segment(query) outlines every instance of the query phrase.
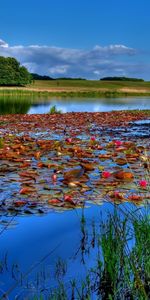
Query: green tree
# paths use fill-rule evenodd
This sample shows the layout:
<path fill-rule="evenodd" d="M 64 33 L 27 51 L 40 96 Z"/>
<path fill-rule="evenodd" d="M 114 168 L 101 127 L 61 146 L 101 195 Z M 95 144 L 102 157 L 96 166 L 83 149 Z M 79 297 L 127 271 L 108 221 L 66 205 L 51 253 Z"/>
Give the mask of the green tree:
<path fill-rule="evenodd" d="M 28 70 L 23 66 L 20 67 L 20 72 L 19 76 L 20 82 L 18 82 L 18 85 L 26 85 L 30 83 L 31 83 L 32 79 L 32 77 L 30 73 L 29 74 Z"/>
<path fill-rule="evenodd" d="M 23 86 L 32 82 L 32 77 L 31 75 L 25 67 L 19 65 L 21 64 L 14 58 L 10 57 L 5 58 L 5 57 L 0 56 L 0 85 L 3 86 Z"/>

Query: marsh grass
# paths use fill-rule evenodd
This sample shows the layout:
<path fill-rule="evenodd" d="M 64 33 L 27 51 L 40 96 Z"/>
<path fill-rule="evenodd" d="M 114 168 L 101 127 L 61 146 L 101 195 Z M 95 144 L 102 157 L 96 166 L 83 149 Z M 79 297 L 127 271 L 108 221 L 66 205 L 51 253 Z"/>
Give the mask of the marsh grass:
<path fill-rule="evenodd" d="M 81 259 L 81 264 L 85 270 L 84 276 L 80 276 L 80 269 L 75 279 L 72 272 L 71 276 L 67 277 L 69 262 L 64 261 L 59 258 L 55 266 L 54 275 L 57 283 L 54 287 L 50 286 L 50 274 L 48 275 L 46 268 L 39 272 L 36 277 L 36 283 L 32 284 L 28 280 L 21 272 L 16 264 L 9 266 L 7 253 L 0 263 L 0 273 L 12 271 L 11 272 L 15 282 L 14 289 L 18 284 L 23 287 L 21 294 L 15 299 L 24 299 L 24 291 L 27 295 L 25 299 L 58 300 L 93 300 L 91 299 L 103 300 L 107 299 L 112 300 L 148 300 L 150 296 L 150 225 L 149 208 L 148 204 L 144 207 L 138 208 L 132 204 L 127 210 L 125 204 L 120 205 L 112 205 L 112 209 L 104 220 L 100 215 L 99 221 L 94 219 L 89 223 L 86 219 L 83 208 L 80 223 L 80 240 L 79 247 L 76 252 L 74 259 Z M 90 259 L 92 262 L 92 266 L 87 268 L 86 264 Z M 7 299 L 6 296 L 0 299 Z M 23 279 L 27 279 L 25 284 Z M 94 261 L 93 258 L 93 251 L 94 253 Z M 31 275 L 29 270 L 28 275 Z"/>
<path fill-rule="evenodd" d="M 101 98 L 105 97 L 106 98 L 112 98 L 127 97 L 132 96 L 130 97 L 141 96 L 145 97 L 144 96 L 149 98 L 150 94 L 150 91 L 144 92 L 138 91 L 133 92 L 129 90 L 128 92 L 125 92 L 117 90 L 105 90 L 107 91 L 90 89 L 84 90 L 65 90 L 65 89 L 61 91 L 57 90 L 44 90 L 20 89 L 14 89 L 10 90 L 6 89 L 7 90 L 0 90 L 0 95 L 3 96 L 33 96 L 31 97 L 37 96 L 46 97 L 50 96 L 55 97 L 65 97 L 63 98 L 72 97 L 79 97 Z"/>
<path fill-rule="evenodd" d="M 49 113 L 50 114 L 61 114 L 62 112 L 62 111 L 57 109 L 56 106 L 57 105 L 55 105 L 51 107 Z"/>
<path fill-rule="evenodd" d="M 150 82 L 122 81 L 111 81 L 89 80 L 35 80 L 32 84 L 28 85 L 24 88 L 0 88 L 0 94 L 3 95 L 44 95 L 61 96 L 66 97 L 70 96 L 87 97 L 109 97 L 132 96 L 139 96 L 143 95 L 150 96 Z"/>
<path fill-rule="evenodd" d="M 80 279 L 76 278 L 70 281 L 67 285 L 62 283 L 57 288 L 51 291 L 48 299 L 52 300 L 71 299 L 71 300 L 78 299 L 82 300 L 95 299 L 126 300 L 130 299 L 137 300 L 144 300 L 149 299 L 150 295 L 150 245 L 150 224 L 149 213 L 145 213 L 137 210 L 132 212 L 129 219 L 127 214 L 121 214 L 116 206 L 113 214 L 109 214 L 107 220 L 103 221 L 101 219 L 96 229 L 89 230 L 93 233 L 90 243 L 89 240 L 86 236 L 87 234 L 86 221 L 82 216 L 81 225 L 81 248 L 83 251 L 83 239 L 85 243 L 84 250 L 86 250 L 87 246 L 86 244 L 89 243 L 91 248 L 93 247 L 93 238 L 94 240 L 94 244 L 98 251 L 95 265 L 86 272 L 85 279 L 80 281 Z"/>

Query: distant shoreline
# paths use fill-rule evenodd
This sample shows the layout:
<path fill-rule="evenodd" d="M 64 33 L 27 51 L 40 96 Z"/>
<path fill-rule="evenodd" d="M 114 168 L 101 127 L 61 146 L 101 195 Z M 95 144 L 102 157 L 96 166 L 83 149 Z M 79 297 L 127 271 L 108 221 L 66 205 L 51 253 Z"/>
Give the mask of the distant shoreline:
<path fill-rule="evenodd" d="M 128 91 L 120 90 L 115 91 L 107 90 L 81 90 L 73 90 L 63 89 L 59 90 L 51 89 L 41 89 L 21 88 L 0 88 L 0 96 L 2 95 L 7 96 L 16 95 L 20 96 L 27 95 L 34 95 L 32 96 L 41 95 L 53 96 L 68 97 L 66 96 L 75 97 L 75 96 L 82 97 L 88 97 L 86 96 L 95 97 L 126 97 L 131 96 L 129 97 L 141 96 L 148 97 L 150 96 L 150 92 L 142 90 L 141 91 L 129 89 Z"/>
<path fill-rule="evenodd" d="M 120 97 L 125 96 L 123 97 L 134 96 L 150 96 L 150 82 L 121 82 L 114 82 L 92 81 L 74 81 L 70 80 L 66 81 L 65 80 L 55 81 L 40 81 L 38 80 L 28 86 L 24 87 L 0 87 L 0 95 L 36 95 L 59 96 L 65 97 L 69 96 L 72 97 L 76 96 L 81 97 Z"/>

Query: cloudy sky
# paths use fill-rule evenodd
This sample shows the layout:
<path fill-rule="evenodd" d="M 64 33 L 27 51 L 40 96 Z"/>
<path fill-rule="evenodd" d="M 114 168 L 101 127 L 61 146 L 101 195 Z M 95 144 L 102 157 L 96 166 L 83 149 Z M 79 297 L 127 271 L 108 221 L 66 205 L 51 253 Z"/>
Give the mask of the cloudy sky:
<path fill-rule="evenodd" d="M 105 76 L 122 76 L 139 77 L 150 81 L 150 41 L 149 37 L 150 27 L 150 17 L 149 19 L 150 4 L 150 0 L 109 0 L 105 1 L 101 0 L 52 0 L 28 0 L 24 1 L 16 0 L 6 0 L 1 3 L 0 16 L 0 55 L 7 56 L 12 56 L 16 58 L 32 72 L 48 75 L 54 77 L 81 77 L 93 79 L 98 79 Z"/>

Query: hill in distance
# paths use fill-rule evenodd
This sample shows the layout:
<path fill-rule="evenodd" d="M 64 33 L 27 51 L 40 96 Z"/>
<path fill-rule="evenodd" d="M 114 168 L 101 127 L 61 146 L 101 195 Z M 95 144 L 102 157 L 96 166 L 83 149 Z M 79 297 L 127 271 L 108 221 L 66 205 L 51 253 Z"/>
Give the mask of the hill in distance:
<path fill-rule="evenodd" d="M 103 77 L 105 78 L 101 78 L 100 80 L 105 81 L 133 81 L 144 82 L 144 80 L 139 78 L 135 78 L 123 77 Z"/>
<path fill-rule="evenodd" d="M 69 77 L 65 77 L 53 78 L 49 76 L 45 75 L 40 75 L 36 73 L 31 73 L 33 81 L 34 80 L 87 80 L 83 78 L 77 78 Z"/>
<path fill-rule="evenodd" d="M 46 75 L 40 75 L 36 73 L 31 73 L 32 79 L 33 80 L 53 80 L 55 79 L 51 77 Z"/>

